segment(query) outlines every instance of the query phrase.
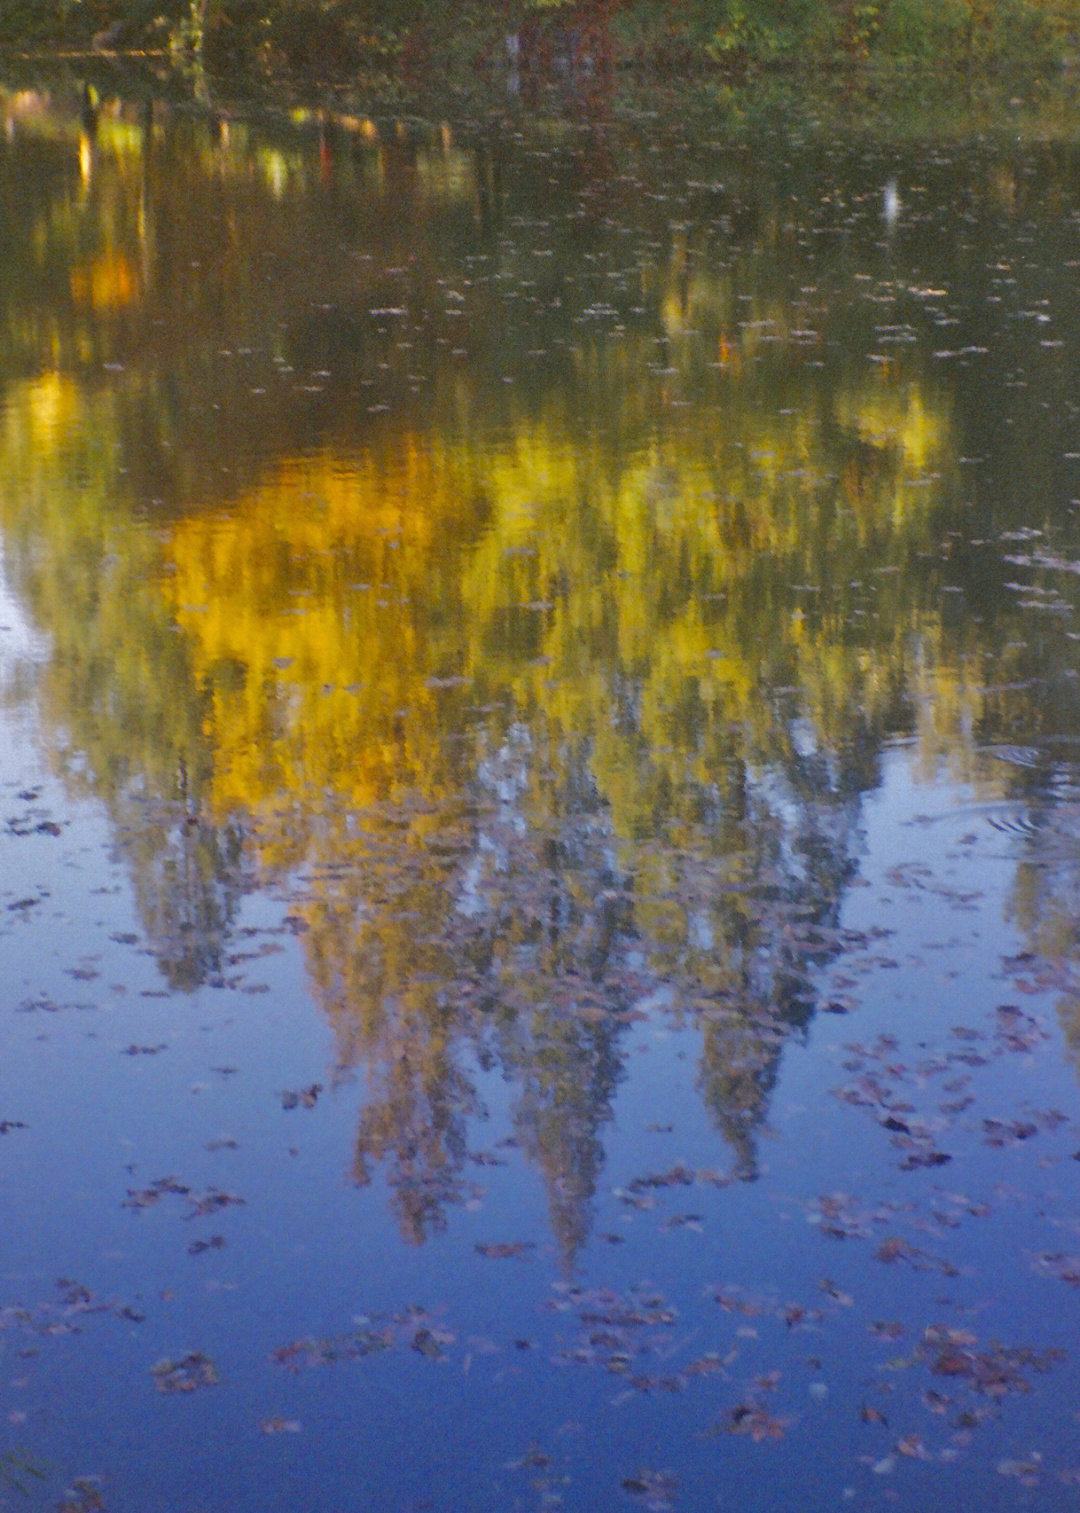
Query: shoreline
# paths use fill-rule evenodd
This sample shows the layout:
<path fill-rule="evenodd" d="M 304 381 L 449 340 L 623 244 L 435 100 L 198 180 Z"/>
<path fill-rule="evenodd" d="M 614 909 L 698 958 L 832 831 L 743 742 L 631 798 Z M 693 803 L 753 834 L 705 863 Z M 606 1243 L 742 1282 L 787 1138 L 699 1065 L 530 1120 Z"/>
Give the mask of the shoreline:
<path fill-rule="evenodd" d="M 476 0 L 445 15 L 418 0 L 331 0 L 317 9 L 295 0 L 170 0 L 152 17 L 134 0 L 117 0 L 79 21 L 57 0 L 14 9 L 0 24 L 0 63 L 159 60 L 176 67 L 248 74 L 264 82 L 297 74 L 329 76 L 376 72 L 400 84 L 438 80 L 458 85 L 471 80 L 510 77 L 523 88 L 557 82 L 604 90 L 626 80 L 737 84 L 754 79 L 783 79 L 812 86 L 824 76 L 834 83 L 860 80 L 864 75 L 979 78 L 1012 75 L 1034 77 L 1070 70 L 1080 51 L 1077 18 L 1062 0 L 1010 0 L 989 9 L 973 0 L 882 0 L 855 7 L 783 4 L 770 0 L 725 5 L 713 0 L 683 0 L 678 6 L 604 0 L 573 4 L 562 0 L 519 0 L 497 5 Z"/>

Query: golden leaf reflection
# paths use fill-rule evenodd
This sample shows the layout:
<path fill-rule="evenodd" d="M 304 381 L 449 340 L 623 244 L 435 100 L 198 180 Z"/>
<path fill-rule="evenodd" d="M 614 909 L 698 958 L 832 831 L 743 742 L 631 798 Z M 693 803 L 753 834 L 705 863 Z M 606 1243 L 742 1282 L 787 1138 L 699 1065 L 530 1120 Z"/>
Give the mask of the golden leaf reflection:
<path fill-rule="evenodd" d="M 766 214 L 745 266 L 718 270 L 682 232 L 632 274 L 640 325 L 620 316 L 628 273 L 572 317 L 553 281 L 542 331 L 510 331 L 492 280 L 470 279 L 442 250 L 497 210 L 466 153 L 446 140 L 426 155 L 381 144 L 349 159 L 372 247 L 340 257 L 350 211 L 317 268 L 349 320 L 306 318 L 314 273 L 294 255 L 330 210 L 307 196 L 308 155 L 258 148 L 244 126 L 185 155 L 145 122 L 130 139 L 163 153 L 201 213 L 175 213 L 156 176 L 119 173 L 104 130 L 84 197 L 37 207 L 34 243 L 62 270 L 63 310 L 41 314 L 40 347 L 51 361 L 6 389 L 0 414 L 0 493 L 7 574 L 26 612 L 51 641 L 33 682 L 57 766 L 108 803 L 149 937 L 172 987 L 242 980 L 229 943 L 240 895 L 253 878 L 284 890 L 315 994 L 335 1028 L 338 1064 L 362 1066 L 368 1083 L 351 1170 L 359 1183 L 385 1162 L 403 1230 L 417 1241 L 441 1223 L 447 1204 L 472 1200 L 476 1167 L 499 1156 L 469 1148 L 479 1064 L 499 1064 L 513 1084 L 514 1139 L 546 1177 L 554 1232 L 568 1255 L 583 1238 L 627 1041 L 640 1019 L 668 1013 L 700 1028 L 697 1090 L 732 1150 L 732 1176 L 750 1176 L 781 1048 L 814 1009 L 813 969 L 839 949 L 838 907 L 853 870 L 859 807 L 889 738 L 913 735 L 927 767 L 943 761 L 993 787 L 974 732 L 1010 727 L 1024 703 L 1024 637 L 950 614 L 940 575 L 943 540 L 958 493 L 950 395 L 907 343 L 818 378 L 830 314 L 825 290 L 812 317 L 756 270 L 780 223 Z M 521 292 L 560 273 L 563 251 L 538 259 L 522 246 Z M 242 246 L 260 247 L 283 277 L 253 277 Z M 292 1119 L 315 1103 L 315 1084 L 281 1096 Z M 141 364 L 128 324 L 137 320 L 155 360 Z"/>

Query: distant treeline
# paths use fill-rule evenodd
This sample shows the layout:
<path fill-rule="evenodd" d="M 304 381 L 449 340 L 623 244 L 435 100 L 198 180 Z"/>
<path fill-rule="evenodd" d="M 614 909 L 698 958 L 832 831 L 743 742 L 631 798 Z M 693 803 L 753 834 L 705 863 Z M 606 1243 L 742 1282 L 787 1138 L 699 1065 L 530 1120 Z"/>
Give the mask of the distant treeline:
<path fill-rule="evenodd" d="M 624 67 L 663 68 L 694 66 L 743 74 L 759 69 L 837 68 L 856 62 L 949 69 L 1051 66 L 1069 61 L 1080 27 L 1080 0 L 4 0 L 0 22 L 0 52 L 55 51 L 130 52 L 152 50 L 205 57 L 207 63 L 347 69 L 374 63 L 415 73 L 429 66 L 596 73 Z"/>

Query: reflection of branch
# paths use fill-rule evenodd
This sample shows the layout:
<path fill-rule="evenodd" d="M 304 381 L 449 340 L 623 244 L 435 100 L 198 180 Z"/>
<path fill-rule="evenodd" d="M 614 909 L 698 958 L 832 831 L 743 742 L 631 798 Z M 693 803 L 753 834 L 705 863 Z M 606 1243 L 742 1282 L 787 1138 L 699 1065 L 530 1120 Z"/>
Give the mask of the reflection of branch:
<path fill-rule="evenodd" d="M 238 829 L 205 823 L 189 810 L 186 804 L 139 805 L 122 829 L 118 846 L 130 865 L 137 903 L 150 946 L 169 985 L 177 991 L 191 992 L 209 981 L 221 979 L 228 940 L 241 894 L 242 841 Z"/>
<path fill-rule="evenodd" d="M 460 1175 L 467 1155 L 466 1128 L 468 1116 L 478 1109 L 474 1088 L 446 1056 L 431 1057 L 432 1044 L 424 1043 L 422 1030 L 415 1052 L 403 1048 L 384 1068 L 379 1095 L 365 1105 L 358 1124 L 352 1177 L 359 1186 L 371 1181 L 371 1163 L 389 1159 L 392 1164 L 388 1178 L 404 1239 L 418 1245 L 431 1234 L 445 1228 L 445 1206 L 462 1198 Z"/>
<path fill-rule="evenodd" d="M 565 1266 L 569 1267 L 588 1234 L 589 1213 L 605 1154 L 597 1132 L 612 1116 L 612 1097 L 623 1072 L 618 1043 L 625 1029 L 606 1013 L 593 1022 L 582 1022 L 579 1006 L 569 1005 L 564 1012 L 546 1008 L 530 1018 L 528 1041 L 517 1046 L 514 1067 L 522 1086 L 513 1116 L 525 1155 L 542 1171 L 547 1189 L 550 1218 Z"/>

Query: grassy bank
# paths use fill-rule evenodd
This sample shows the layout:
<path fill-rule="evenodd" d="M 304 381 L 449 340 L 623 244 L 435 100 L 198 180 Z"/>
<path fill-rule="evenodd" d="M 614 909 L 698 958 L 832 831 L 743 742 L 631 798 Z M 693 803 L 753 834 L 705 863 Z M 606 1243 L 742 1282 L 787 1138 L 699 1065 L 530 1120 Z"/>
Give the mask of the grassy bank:
<path fill-rule="evenodd" d="M 742 76 L 762 71 L 817 72 L 864 65 L 939 71 L 1056 68 L 1080 48 L 1080 0 L 577 0 L 317 0 L 6 0 L 0 20 L 0 53 L 127 52 L 146 50 L 201 57 L 210 66 L 335 70 L 378 65 L 404 74 L 505 70 L 527 74 L 688 69 Z"/>

